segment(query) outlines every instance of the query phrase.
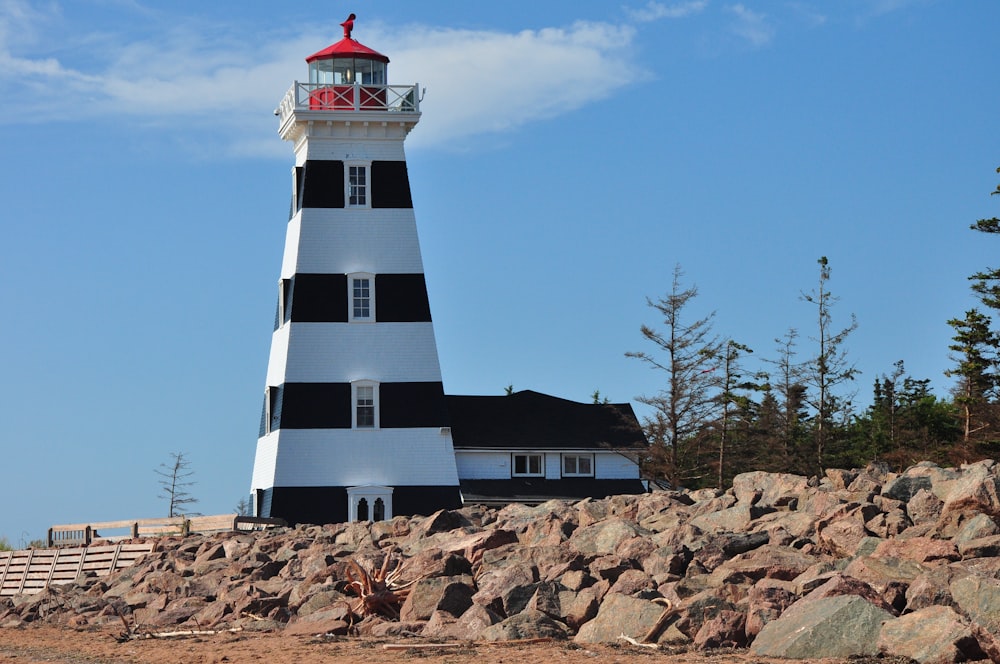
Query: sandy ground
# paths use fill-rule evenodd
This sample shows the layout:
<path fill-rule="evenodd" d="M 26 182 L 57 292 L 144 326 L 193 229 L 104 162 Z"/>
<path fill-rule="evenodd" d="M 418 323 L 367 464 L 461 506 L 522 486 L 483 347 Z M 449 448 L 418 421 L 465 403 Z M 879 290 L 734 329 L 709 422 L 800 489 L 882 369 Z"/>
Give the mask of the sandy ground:
<path fill-rule="evenodd" d="M 702 653 L 644 649 L 623 643 L 580 646 L 562 641 L 499 644 L 455 643 L 442 647 L 418 640 L 375 640 L 359 638 L 286 636 L 279 633 L 246 632 L 118 642 L 121 631 L 107 628 L 80 630 L 44 626 L 0 629 L 0 662 L 17 664 L 54 663 L 76 664 L 123 663 L 163 664 L 170 663 L 227 663 L 266 662 L 270 664 L 310 664 L 315 663 L 374 664 L 393 660 L 418 664 L 557 664 L 581 662 L 597 664 L 641 664 L 645 662 L 671 664 L 767 664 L 767 660 L 753 656 L 745 651 L 719 651 Z"/>

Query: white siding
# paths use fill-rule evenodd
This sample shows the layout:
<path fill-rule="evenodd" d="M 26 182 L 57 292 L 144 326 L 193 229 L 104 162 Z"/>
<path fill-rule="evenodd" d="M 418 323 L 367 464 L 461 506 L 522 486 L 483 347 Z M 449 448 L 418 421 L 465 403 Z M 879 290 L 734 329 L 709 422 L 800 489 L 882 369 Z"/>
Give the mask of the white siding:
<path fill-rule="evenodd" d="M 403 141 L 409 129 L 396 123 L 376 122 L 360 122 L 336 122 L 328 125 L 324 123 L 313 123 L 307 144 L 302 146 L 297 150 L 296 159 L 297 165 L 302 166 L 307 159 L 320 160 L 381 160 L 392 161 L 405 160 Z"/>
<path fill-rule="evenodd" d="M 387 382 L 438 382 L 442 381 L 432 322 L 408 323 L 287 323 L 274 333 L 267 377 L 268 385 L 278 385 L 284 382 L 348 382 L 365 379 Z"/>
<path fill-rule="evenodd" d="M 351 486 L 377 484 L 389 486 L 422 485 L 453 486 L 459 482 L 450 435 L 437 428 L 385 429 L 365 431 L 347 429 L 325 430 L 310 429 L 296 430 L 280 430 L 258 442 L 258 461 L 254 470 L 254 489 L 275 486 Z M 271 438 L 280 443 L 281 454 L 276 463 L 270 450 Z M 271 478 L 266 475 L 272 466 Z"/>
<path fill-rule="evenodd" d="M 462 450 L 455 451 L 459 477 L 463 479 L 509 479 L 511 475 L 511 451 L 479 450 Z M 637 463 L 620 454 L 609 452 L 594 452 L 595 479 L 639 479 L 639 470 Z M 593 450 L 519 450 L 516 452 L 545 453 L 545 471 L 547 479 L 561 479 L 561 453 L 591 453 Z"/>
<path fill-rule="evenodd" d="M 273 480 L 275 472 L 278 447 L 278 432 L 273 432 L 258 440 L 253 470 L 251 492 L 260 489 L 270 488 L 273 484 Z"/>
<path fill-rule="evenodd" d="M 293 240 L 292 225 L 298 226 L 294 236 L 297 242 L 291 250 L 286 246 L 285 262 L 282 269 L 282 277 L 289 277 L 293 272 L 330 274 L 346 274 L 355 272 L 388 273 L 424 273 L 413 209 L 380 209 L 364 210 L 342 209 L 304 209 L 290 221 L 288 240 Z"/>
<path fill-rule="evenodd" d="M 463 479 L 507 479 L 511 477 L 510 452 L 455 450 L 456 461 L 459 477 Z"/>

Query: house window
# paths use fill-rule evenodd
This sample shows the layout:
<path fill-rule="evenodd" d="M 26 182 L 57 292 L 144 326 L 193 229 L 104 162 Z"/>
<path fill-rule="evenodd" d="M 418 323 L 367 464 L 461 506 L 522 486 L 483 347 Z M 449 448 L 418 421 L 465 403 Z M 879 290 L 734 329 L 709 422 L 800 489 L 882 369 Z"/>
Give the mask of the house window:
<path fill-rule="evenodd" d="M 368 508 L 368 502 L 366 498 L 363 497 L 358 500 L 357 507 L 357 521 L 369 521 Z"/>
<path fill-rule="evenodd" d="M 370 382 L 362 382 L 352 384 L 353 400 L 354 405 L 353 409 L 354 429 L 373 429 L 378 428 L 378 384 Z"/>
<path fill-rule="evenodd" d="M 368 274 L 352 274 L 348 276 L 349 321 L 374 321 L 375 315 L 375 308 L 374 275 Z"/>
<path fill-rule="evenodd" d="M 540 454 L 514 454 L 512 457 L 512 476 L 544 476 L 544 469 L 543 456 Z"/>
<path fill-rule="evenodd" d="M 347 167 L 347 198 L 349 207 L 368 207 L 368 182 L 367 173 L 368 167 L 363 165 L 353 165 Z"/>
<path fill-rule="evenodd" d="M 592 477 L 594 474 L 593 454 L 564 454 L 562 457 L 562 475 L 565 477 Z"/>

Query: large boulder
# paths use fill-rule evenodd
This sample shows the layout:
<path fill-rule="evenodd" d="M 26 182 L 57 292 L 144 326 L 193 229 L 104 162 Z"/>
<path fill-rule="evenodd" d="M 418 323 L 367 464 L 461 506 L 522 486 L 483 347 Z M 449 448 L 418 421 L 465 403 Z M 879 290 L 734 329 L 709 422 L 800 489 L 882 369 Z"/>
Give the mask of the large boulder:
<path fill-rule="evenodd" d="M 777 619 L 767 623 L 754 640 L 751 649 L 754 654 L 761 656 L 801 659 L 832 658 L 845 658 L 857 656 L 872 656 L 878 653 L 876 642 L 884 622 L 894 618 L 891 613 L 856 595 L 842 595 L 805 602 L 801 600 L 790 607 Z"/>
<path fill-rule="evenodd" d="M 907 657 L 921 664 L 947 664 L 988 658 L 992 643 L 981 644 L 969 622 L 949 607 L 931 606 L 887 622 L 883 626 L 877 641 L 879 651 L 889 655 Z"/>

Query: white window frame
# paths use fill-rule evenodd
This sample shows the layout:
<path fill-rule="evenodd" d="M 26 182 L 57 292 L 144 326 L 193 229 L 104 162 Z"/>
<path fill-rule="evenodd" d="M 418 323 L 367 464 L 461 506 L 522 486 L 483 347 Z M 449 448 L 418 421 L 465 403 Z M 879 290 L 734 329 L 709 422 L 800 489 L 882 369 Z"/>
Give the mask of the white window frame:
<path fill-rule="evenodd" d="M 376 430 L 380 428 L 379 403 L 379 383 L 375 381 L 366 380 L 352 382 L 351 398 L 352 428 L 356 430 Z M 359 426 L 358 422 L 359 398 L 359 392 L 363 394 L 363 390 L 371 389 L 372 404 L 373 412 L 373 425 Z"/>
<path fill-rule="evenodd" d="M 347 275 L 348 303 L 348 318 L 349 322 L 375 322 L 376 318 L 376 309 L 375 275 L 370 273 L 352 273 Z M 354 295 L 354 279 L 367 279 L 369 282 L 369 316 L 355 316 Z"/>
<path fill-rule="evenodd" d="M 344 174 L 345 178 L 345 207 L 356 209 L 370 209 L 371 205 L 371 161 L 366 162 L 345 162 Z M 364 184 L 360 185 L 352 185 L 352 169 L 363 169 L 364 179 Z M 354 187 L 361 187 L 364 201 L 352 203 L 352 192 Z"/>
<path fill-rule="evenodd" d="M 571 453 L 561 455 L 561 473 L 562 477 L 595 477 L 595 471 L 594 454 L 590 453 Z M 589 472 L 580 471 L 580 460 L 586 460 L 589 464 Z M 567 471 L 567 462 L 572 462 L 573 470 Z"/>
<path fill-rule="evenodd" d="M 541 453 L 530 453 L 525 452 L 521 453 L 511 453 L 511 477 L 545 477 L 545 455 Z M 518 457 L 524 457 L 526 472 L 517 472 L 517 461 Z M 538 472 L 532 472 L 531 470 L 531 459 L 538 459 Z"/>

